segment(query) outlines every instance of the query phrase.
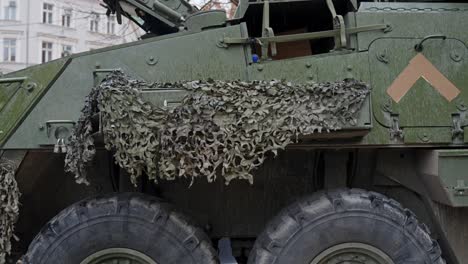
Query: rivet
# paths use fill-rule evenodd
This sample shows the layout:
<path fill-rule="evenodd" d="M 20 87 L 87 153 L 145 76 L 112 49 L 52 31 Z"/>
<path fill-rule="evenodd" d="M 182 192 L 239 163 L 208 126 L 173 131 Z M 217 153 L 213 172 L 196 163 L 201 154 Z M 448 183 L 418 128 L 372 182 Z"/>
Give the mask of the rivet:
<path fill-rule="evenodd" d="M 260 64 L 257 68 L 258 71 L 263 71 L 263 66 L 261 65 Z"/>
<path fill-rule="evenodd" d="M 38 126 L 39 130 L 41 130 L 41 131 L 45 129 L 45 126 L 43 124 L 39 124 L 39 128 Z"/>
<path fill-rule="evenodd" d="M 348 71 L 352 71 L 353 67 L 352 69 L 352 66 L 348 65 L 347 68 Z"/>
<path fill-rule="evenodd" d="M 98 62 L 96 62 L 95 67 L 97 69 L 101 68 L 101 64 Z"/>
<path fill-rule="evenodd" d="M 310 68 L 312 66 L 310 62 L 307 62 L 305 66 L 308 68 Z"/>

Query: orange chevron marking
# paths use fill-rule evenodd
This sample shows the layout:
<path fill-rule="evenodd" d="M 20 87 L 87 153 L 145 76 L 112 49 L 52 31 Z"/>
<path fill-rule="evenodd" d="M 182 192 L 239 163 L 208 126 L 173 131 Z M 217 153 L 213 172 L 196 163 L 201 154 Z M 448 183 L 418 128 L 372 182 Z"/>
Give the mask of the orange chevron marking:
<path fill-rule="evenodd" d="M 437 69 L 422 53 L 418 53 L 409 63 L 409 64 L 399 75 L 393 82 L 387 90 L 387 94 L 396 102 L 398 103 L 413 86 L 419 78 L 423 78 L 430 84 L 445 98 L 450 102 L 460 93 L 460 90 Z"/>

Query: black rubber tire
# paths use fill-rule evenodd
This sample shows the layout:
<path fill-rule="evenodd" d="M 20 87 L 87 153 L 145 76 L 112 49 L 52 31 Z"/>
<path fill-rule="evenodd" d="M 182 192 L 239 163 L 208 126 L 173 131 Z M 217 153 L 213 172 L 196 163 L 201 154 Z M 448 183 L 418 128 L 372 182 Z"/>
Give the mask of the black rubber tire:
<path fill-rule="evenodd" d="M 93 253 L 108 248 L 129 248 L 145 254 L 159 264 L 173 263 L 204 264 L 219 263 L 217 255 L 211 244 L 210 240 L 203 230 L 194 226 L 185 216 L 175 211 L 167 204 L 154 197 L 136 193 L 124 193 L 122 194 L 111 194 L 82 201 L 75 204 L 62 211 L 47 224 L 35 238 L 30 245 L 27 253 L 23 258 L 23 263 L 36 264 L 78 264 Z"/>
<path fill-rule="evenodd" d="M 309 263 L 323 251 L 338 244 L 354 242 L 366 244 L 381 250 L 389 256 L 395 264 L 411 263 L 426 264 L 441 264 L 445 263 L 441 256 L 441 251 L 437 242 L 430 237 L 430 233 L 427 227 L 416 220 L 415 215 L 408 210 L 403 208 L 399 203 L 378 193 L 355 189 L 346 189 L 318 193 L 297 202 L 286 208 L 269 223 L 263 232 L 257 239 L 249 257 L 249 264 L 304 264 Z"/>

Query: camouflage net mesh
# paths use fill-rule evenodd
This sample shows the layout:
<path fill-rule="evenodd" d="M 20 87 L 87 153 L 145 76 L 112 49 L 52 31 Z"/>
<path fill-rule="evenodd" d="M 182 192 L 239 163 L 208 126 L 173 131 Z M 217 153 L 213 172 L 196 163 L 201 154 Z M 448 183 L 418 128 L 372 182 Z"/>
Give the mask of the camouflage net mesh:
<path fill-rule="evenodd" d="M 0 158 L 0 264 L 5 263 L 7 254 L 10 254 L 11 248 L 11 238 L 14 237 L 14 227 L 19 215 L 19 201 L 20 193 L 15 178 L 15 171 L 16 169 L 12 163 L 6 160 Z"/>
<path fill-rule="evenodd" d="M 164 179 L 170 180 L 180 177 L 205 177 L 211 182 L 218 176 L 223 176 L 227 184 L 233 179 L 245 179 L 252 183 L 253 179 L 252 171 L 263 163 L 270 153 L 276 155 L 277 151 L 296 141 L 299 136 L 340 129 L 345 125 L 356 125 L 356 116 L 369 92 L 369 87 L 364 83 L 351 79 L 330 83 L 293 84 L 285 81 L 197 81 L 170 83 L 148 83 L 130 78 L 121 72 L 114 72 L 105 78 L 99 86 L 93 89 L 87 98 L 85 107 L 70 140 L 65 165 L 67 171 L 73 173 L 78 183 L 87 183 L 86 172 L 86 164 L 90 162 L 95 154 L 94 141 L 92 135 L 92 116 L 99 112 L 102 114 L 102 126 L 106 149 L 114 151 L 117 164 L 129 172 L 134 184 L 141 175 L 146 174 L 151 180 Z M 187 95 L 179 106 L 171 108 L 154 106 L 144 101 L 141 94 L 142 89 L 166 88 L 187 90 Z"/>

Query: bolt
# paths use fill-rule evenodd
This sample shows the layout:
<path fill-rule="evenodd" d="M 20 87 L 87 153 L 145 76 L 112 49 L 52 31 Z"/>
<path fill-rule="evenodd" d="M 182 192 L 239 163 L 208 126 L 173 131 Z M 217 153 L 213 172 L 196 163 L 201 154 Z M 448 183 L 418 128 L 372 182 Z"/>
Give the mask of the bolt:
<path fill-rule="evenodd" d="M 310 62 L 307 62 L 305 66 L 307 67 L 305 68 L 310 68 L 312 66 Z"/>
<path fill-rule="evenodd" d="M 96 62 L 95 67 L 96 69 L 100 69 L 101 68 L 101 64 L 98 62 Z"/>
<path fill-rule="evenodd" d="M 100 184 L 98 184 L 95 186 L 94 187 L 95 192 L 100 193 L 103 191 L 103 186 Z"/>
<path fill-rule="evenodd" d="M 41 130 L 41 131 L 45 129 L 45 126 L 43 124 L 39 124 L 39 130 Z"/>
<path fill-rule="evenodd" d="M 348 71 L 352 71 L 353 67 L 352 69 L 352 66 L 348 65 L 347 68 Z"/>
<path fill-rule="evenodd" d="M 421 140 L 424 142 L 428 142 L 429 141 L 429 137 L 427 133 L 423 133 Z"/>
<path fill-rule="evenodd" d="M 31 82 L 32 83 L 28 83 L 25 88 L 28 92 L 32 92 L 36 87 L 37 86 L 36 84 Z"/>
<path fill-rule="evenodd" d="M 156 57 L 152 56 L 148 57 L 147 61 L 146 61 L 148 65 L 151 65 L 152 66 L 157 64 L 158 63 L 158 59 Z"/>
<path fill-rule="evenodd" d="M 314 80 L 315 76 L 314 75 L 310 75 L 308 77 L 310 80 Z"/>
<path fill-rule="evenodd" d="M 208 224 L 207 223 L 204 227 L 205 232 L 210 233 L 212 230 L 212 225 Z"/>
<path fill-rule="evenodd" d="M 462 56 L 456 51 L 452 51 L 450 54 L 451 59 L 456 62 L 460 62 L 462 60 Z"/>
<path fill-rule="evenodd" d="M 263 66 L 261 65 L 260 64 L 257 68 L 258 71 L 263 71 Z"/>

